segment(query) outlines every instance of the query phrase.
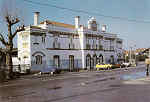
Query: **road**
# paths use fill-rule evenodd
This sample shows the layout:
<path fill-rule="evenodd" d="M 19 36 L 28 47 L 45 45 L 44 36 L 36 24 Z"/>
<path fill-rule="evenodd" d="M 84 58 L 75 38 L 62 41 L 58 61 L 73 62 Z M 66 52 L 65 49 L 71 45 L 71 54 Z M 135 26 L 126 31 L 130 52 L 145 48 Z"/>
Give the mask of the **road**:
<path fill-rule="evenodd" d="M 150 93 L 150 79 L 149 77 L 145 77 L 145 66 L 141 65 L 135 68 L 121 69 L 117 69 L 106 71 L 92 71 L 74 72 L 70 72 L 63 74 L 62 74 L 55 76 L 38 76 L 40 77 L 34 76 L 24 76 L 19 79 L 12 81 L 6 82 L 0 85 L 0 102 L 148 102 L 150 101 L 150 97 L 148 96 Z"/>

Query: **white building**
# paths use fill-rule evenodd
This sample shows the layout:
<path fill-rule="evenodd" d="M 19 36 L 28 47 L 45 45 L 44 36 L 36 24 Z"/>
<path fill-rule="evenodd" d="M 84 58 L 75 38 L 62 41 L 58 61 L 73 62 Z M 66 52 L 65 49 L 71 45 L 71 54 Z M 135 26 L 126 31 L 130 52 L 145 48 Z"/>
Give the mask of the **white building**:
<path fill-rule="evenodd" d="M 79 16 L 75 17 L 75 25 L 61 23 L 47 20 L 40 22 L 39 21 L 39 12 L 35 12 L 34 17 L 34 25 L 25 27 L 25 31 L 19 32 L 18 37 L 18 56 L 20 60 L 20 64 L 26 64 L 30 65 L 32 70 L 40 70 L 43 68 L 53 68 L 55 67 L 65 69 L 70 68 L 68 69 L 81 68 L 94 68 L 94 66 L 98 63 L 117 63 L 119 59 L 123 58 L 122 57 L 122 43 L 123 43 L 122 39 L 118 38 L 116 34 L 108 33 L 106 31 L 106 25 L 102 25 L 101 29 L 99 29 L 98 24 L 95 18 L 91 18 L 88 22 L 88 27 L 86 27 L 80 24 L 80 18 Z"/>

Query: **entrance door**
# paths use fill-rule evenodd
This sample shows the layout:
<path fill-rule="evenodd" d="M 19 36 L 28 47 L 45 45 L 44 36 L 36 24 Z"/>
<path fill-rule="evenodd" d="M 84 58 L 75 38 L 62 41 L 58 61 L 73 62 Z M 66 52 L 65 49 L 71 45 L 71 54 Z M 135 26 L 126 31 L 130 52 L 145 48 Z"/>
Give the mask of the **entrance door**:
<path fill-rule="evenodd" d="M 73 55 L 69 55 L 69 68 L 71 72 L 74 68 L 74 56 Z"/>

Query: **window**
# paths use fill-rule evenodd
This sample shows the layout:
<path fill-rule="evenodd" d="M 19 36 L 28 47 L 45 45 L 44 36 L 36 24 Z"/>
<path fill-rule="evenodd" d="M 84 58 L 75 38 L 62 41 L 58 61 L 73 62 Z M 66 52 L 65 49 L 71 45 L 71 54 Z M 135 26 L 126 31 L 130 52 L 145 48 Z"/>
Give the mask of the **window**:
<path fill-rule="evenodd" d="M 90 39 L 88 37 L 86 40 L 86 49 L 90 49 L 91 45 L 90 44 Z"/>
<path fill-rule="evenodd" d="M 96 66 L 97 62 L 97 57 L 96 53 L 93 57 L 93 65 Z"/>
<path fill-rule="evenodd" d="M 95 49 L 96 49 L 96 43 L 94 39 L 93 38 L 93 43 L 92 48 Z"/>
<path fill-rule="evenodd" d="M 36 36 L 35 35 L 33 44 L 38 44 L 36 45 L 40 44 L 38 42 L 38 37 Z"/>
<path fill-rule="evenodd" d="M 42 38 L 42 43 L 45 43 L 45 35 L 43 35 Z"/>
<path fill-rule="evenodd" d="M 70 71 L 74 69 L 74 56 L 73 55 L 69 55 L 69 67 Z"/>
<path fill-rule="evenodd" d="M 91 56 L 88 54 L 86 57 L 86 67 L 91 67 Z"/>
<path fill-rule="evenodd" d="M 42 56 L 40 55 L 38 55 L 35 57 L 36 59 L 35 63 L 38 64 L 42 64 Z"/>
<path fill-rule="evenodd" d="M 58 38 L 56 37 L 55 36 L 53 44 L 53 48 L 60 48 L 60 43 L 58 42 Z"/>
<path fill-rule="evenodd" d="M 28 43 L 23 43 L 23 48 L 28 48 Z"/>
<path fill-rule="evenodd" d="M 27 34 L 23 34 L 22 37 L 23 42 L 24 41 L 28 40 L 28 35 Z"/>
<path fill-rule="evenodd" d="M 70 37 L 69 49 L 74 49 L 75 47 L 75 45 L 73 43 L 73 39 L 74 38 Z"/>
<path fill-rule="evenodd" d="M 110 64 L 114 64 L 114 56 L 112 55 L 111 54 L 109 62 Z"/>
<path fill-rule="evenodd" d="M 99 61 L 97 61 L 101 64 L 102 64 L 104 59 L 103 60 L 103 55 L 101 53 L 99 56 Z"/>
<path fill-rule="evenodd" d="M 59 56 L 58 55 L 54 55 L 53 59 L 54 63 L 54 66 L 57 68 L 59 68 L 60 64 Z"/>

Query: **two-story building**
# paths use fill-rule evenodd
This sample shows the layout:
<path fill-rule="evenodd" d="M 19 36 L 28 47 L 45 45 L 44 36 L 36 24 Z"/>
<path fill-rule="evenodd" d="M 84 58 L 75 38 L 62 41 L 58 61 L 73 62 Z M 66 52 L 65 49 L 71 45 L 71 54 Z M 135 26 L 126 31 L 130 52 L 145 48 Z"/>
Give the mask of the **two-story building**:
<path fill-rule="evenodd" d="M 80 24 L 80 18 L 79 16 L 75 17 L 75 23 L 74 25 L 57 22 L 48 20 L 45 20 L 41 22 L 39 22 L 39 12 L 35 12 L 34 17 L 34 25 L 26 26 L 25 31 L 19 32 L 18 37 L 18 57 L 20 61 L 20 64 L 26 64 L 30 65 L 32 70 L 40 70 L 44 68 L 59 68 L 64 69 L 85 68 L 94 68 L 97 63 L 118 63 L 118 59 L 122 59 L 122 48 L 123 40 L 117 37 L 117 34 L 108 33 L 106 30 L 106 25 L 102 25 L 101 29 L 99 29 L 99 25 L 96 20 L 96 19 L 92 17 L 88 21 L 88 25 L 87 27 Z"/>

